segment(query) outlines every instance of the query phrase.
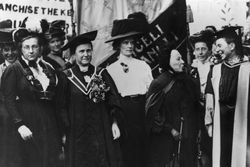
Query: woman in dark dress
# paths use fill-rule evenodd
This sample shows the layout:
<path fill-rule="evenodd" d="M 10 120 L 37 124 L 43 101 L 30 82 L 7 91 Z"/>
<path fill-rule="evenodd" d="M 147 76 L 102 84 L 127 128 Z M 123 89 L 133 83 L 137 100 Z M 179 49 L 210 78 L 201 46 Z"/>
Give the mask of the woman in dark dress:
<path fill-rule="evenodd" d="M 98 70 L 92 65 L 90 63 L 92 56 L 93 47 L 91 41 L 95 39 L 97 31 L 86 33 L 76 37 L 65 46 L 65 49 L 70 48 L 71 53 L 76 57 L 76 65 L 65 71 L 66 75 L 64 79 L 65 84 L 63 94 L 62 96 L 66 97 L 62 103 L 62 108 L 68 115 L 69 124 L 67 126 L 67 118 L 64 119 L 68 130 L 66 142 L 66 151 L 67 167 L 117 167 L 121 166 L 121 162 L 118 144 L 116 139 L 121 135 L 117 123 L 116 115 L 119 113 L 120 107 L 117 91 L 113 81 L 106 70 Z M 96 88 L 100 89 L 95 92 Z M 101 84 L 98 84 L 99 80 Z"/>
<path fill-rule="evenodd" d="M 39 58 L 41 51 L 41 45 L 39 36 L 37 33 L 31 32 L 25 29 L 20 29 L 14 33 L 14 38 L 20 47 L 21 55 L 20 59 L 7 67 L 2 76 L 2 87 L 6 109 L 11 116 L 13 123 L 16 127 L 15 132 L 15 137 L 19 140 L 19 144 L 17 147 L 17 152 L 21 160 L 20 167 L 55 167 L 60 166 L 59 158 L 58 158 L 60 151 L 60 140 L 57 127 L 55 113 L 55 103 L 54 103 L 56 91 L 56 86 L 58 82 L 57 76 L 56 76 L 54 71 L 49 64 Z"/>
<path fill-rule="evenodd" d="M 165 54 L 165 58 L 161 61 L 162 67 L 165 71 L 151 83 L 147 96 L 148 99 L 153 94 L 161 90 L 172 82 L 172 86 L 170 86 L 169 91 L 164 95 L 161 103 L 154 103 L 159 105 L 159 111 L 155 105 L 149 108 L 146 107 L 146 128 L 148 136 L 147 165 L 149 167 L 163 167 L 170 162 L 173 154 L 177 152 L 178 141 L 181 139 L 180 154 L 180 163 L 181 167 L 194 167 L 196 164 L 196 154 L 197 156 L 196 142 L 198 130 L 199 116 L 198 110 L 199 90 L 199 85 L 188 75 L 183 72 L 184 62 L 180 54 L 177 50 L 172 50 L 171 53 Z M 182 132 L 180 132 L 181 120 L 183 120 L 183 125 Z"/>
<path fill-rule="evenodd" d="M 0 142 L 0 166 L 9 167 L 14 167 L 19 165 L 18 156 L 16 153 L 16 146 L 17 142 L 14 137 L 16 135 L 12 132 L 14 127 L 9 114 L 8 113 L 4 104 L 4 100 L 2 90 L 0 89 L 0 135 L 1 133 Z M 0 56 L 3 57 L 4 61 L 0 66 L 0 80 L 1 78 L 3 73 L 7 67 L 11 64 L 15 62 L 18 56 L 18 52 L 12 38 L 12 33 L 13 29 L 11 29 L 11 24 L 9 29 L 0 29 Z M 3 22 L 0 22 L 0 26 L 1 26 Z M 14 161 L 10 159 L 12 159 L 17 159 Z M 1 80 L 0 82 L 0 86 L 1 88 Z"/>

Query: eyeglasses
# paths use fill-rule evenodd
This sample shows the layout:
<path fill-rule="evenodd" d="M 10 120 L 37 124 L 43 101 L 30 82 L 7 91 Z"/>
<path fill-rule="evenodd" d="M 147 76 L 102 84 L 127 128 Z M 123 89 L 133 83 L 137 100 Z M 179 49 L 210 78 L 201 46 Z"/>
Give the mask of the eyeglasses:
<path fill-rule="evenodd" d="M 129 68 L 128 65 L 122 62 L 122 63 L 119 64 L 123 67 L 123 71 L 126 73 L 129 72 Z"/>
<path fill-rule="evenodd" d="M 34 45 L 30 46 L 28 45 L 26 45 L 22 47 L 24 50 L 28 50 L 33 49 L 31 50 L 36 50 L 40 47 L 38 45 Z"/>

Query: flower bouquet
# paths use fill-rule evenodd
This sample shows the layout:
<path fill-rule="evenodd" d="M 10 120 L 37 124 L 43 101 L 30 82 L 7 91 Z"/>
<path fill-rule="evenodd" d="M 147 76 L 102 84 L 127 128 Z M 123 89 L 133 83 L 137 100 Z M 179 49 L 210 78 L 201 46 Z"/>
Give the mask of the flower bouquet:
<path fill-rule="evenodd" d="M 89 98 L 95 103 L 100 103 L 98 102 L 103 101 L 105 100 L 105 96 L 106 92 L 108 92 L 110 89 L 102 78 L 102 76 L 98 75 L 94 75 L 90 83 L 90 89 Z"/>

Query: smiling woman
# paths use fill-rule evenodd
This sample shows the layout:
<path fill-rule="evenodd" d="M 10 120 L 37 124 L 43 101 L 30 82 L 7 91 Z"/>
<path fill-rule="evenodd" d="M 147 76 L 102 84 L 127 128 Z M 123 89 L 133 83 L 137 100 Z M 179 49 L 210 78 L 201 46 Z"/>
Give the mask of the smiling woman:
<path fill-rule="evenodd" d="M 165 71 L 154 80 L 152 81 L 147 94 L 147 99 L 151 105 L 146 112 L 146 129 L 148 133 L 147 158 L 147 167 L 156 167 L 169 166 L 170 160 L 174 158 L 173 155 L 177 156 L 181 167 L 187 167 L 196 166 L 196 138 L 198 134 L 199 112 L 199 88 L 194 79 L 183 71 L 184 62 L 181 55 L 177 50 L 173 49 L 162 52 L 164 57 L 161 66 Z M 150 102 L 150 98 L 151 96 L 160 92 L 164 94 L 160 98 L 156 98 L 154 103 Z"/>
<path fill-rule="evenodd" d="M 12 132 L 13 132 L 13 125 L 11 121 L 11 119 L 7 111 L 4 103 L 4 99 L 2 90 L 0 90 L 0 123 L 1 121 L 0 130 L 1 135 L 0 142 L 0 166 L 4 166 L 9 167 L 11 163 L 13 165 L 18 165 L 20 159 L 18 158 L 16 144 L 18 143 Z M 0 56 L 3 57 L 4 61 L 0 66 L 0 87 L 1 85 L 1 81 L 2 75 L 8 66 L 14 63 L 16 60 L 18 56 L 18 52 L 12 39 L 12 30 L 10 31 L 5 31 L 0 29 L 0 39 L 1 37 L 0 46 Z M 1 26 L 3 22 L 0 22 Z"/>

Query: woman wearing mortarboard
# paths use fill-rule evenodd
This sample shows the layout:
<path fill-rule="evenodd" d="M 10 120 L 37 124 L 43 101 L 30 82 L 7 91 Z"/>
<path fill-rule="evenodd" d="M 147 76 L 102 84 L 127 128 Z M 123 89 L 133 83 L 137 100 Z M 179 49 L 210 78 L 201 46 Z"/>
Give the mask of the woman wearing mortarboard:
<path fill-rule="evenodd" d="M 207 84 L 205 92 L 206 94 L 206 109 L 205 122 L 209 135 L 213 137 L 213 167 L 243 167 L 250 166 L 249 143 L 250 139 L 249 134 L 249 92 L 250 66 L 249 61 L 245 61 L 242 51 L 241 37 L 235 31 L 240 27 L 228 27 L 216 33 L 217 40 L 216 41 L 216 53 L 220 55 L 222 59 L 222 63 L 216 65 L 209 72 Z"/>

